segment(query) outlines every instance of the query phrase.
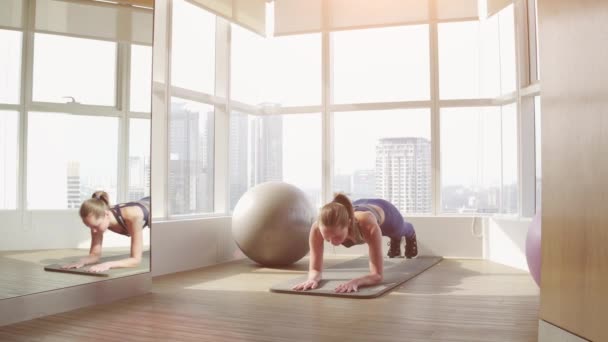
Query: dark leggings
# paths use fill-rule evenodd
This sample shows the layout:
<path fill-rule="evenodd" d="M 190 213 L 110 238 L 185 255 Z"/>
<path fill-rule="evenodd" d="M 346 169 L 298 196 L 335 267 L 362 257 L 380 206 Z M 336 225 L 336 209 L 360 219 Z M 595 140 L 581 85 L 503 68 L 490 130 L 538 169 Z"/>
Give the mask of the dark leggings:
<path fill-rule="evenodd" d="M 383 236 L 387 236 L 391 238 L 399 239 L 404 236 L 407 238 L 411 238 L 415 235 L 415 231 L 413 225 L 405 220 L 399 211 L 394 205 L 387 201 L 382 199 L 360 199 L 353 202 L 353 206 L 360 206 L 356 211 L 368 211 L 373 212 L 364 206 L 371 204 L 380 207 L 384 211 L 385 219 L 380 227 Z"/>

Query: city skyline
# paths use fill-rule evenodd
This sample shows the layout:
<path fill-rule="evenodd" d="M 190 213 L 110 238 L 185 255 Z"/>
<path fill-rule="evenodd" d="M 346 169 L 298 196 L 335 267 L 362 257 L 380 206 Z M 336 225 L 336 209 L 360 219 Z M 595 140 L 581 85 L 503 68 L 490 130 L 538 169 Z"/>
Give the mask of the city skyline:
<path fill-rule="evenodd" d="M 302 178 L 294 177 L 297 173 L 289 172 L 288 166 L 294 162 L 290 158 L 295 155 L 302 159 L 306 157 L 292 151 L 295 145 L 307 147 L 308 140 L 300 140 L 298 137 L 308 134 L 306 127 L 299 122 L 296 126 L 289 122 L 296 115 L 282 116 L 265 116 L 261 117 L 238 113 L 232 113 L 230 124 L 230 201 L 232 209 L 242 194 L 255 185 L 265 181 L 284 181 L 299 186 L 316 206 L 321 204 L 320 160 L 315 167 L 319 175 L 319 182 L 297 182 Z M 374 153 L 372 167 L 352 168 L 347 172 L 333 172 L 333 192 L 343 192 L 355 199 L 366 197 L 381 197 L 393 202 L 405 213 L 430 213 L 432 209 L 431 143 L 429 139 L 419 137 L 395 136 L 391 133 L 389 137 L 377 137 L 372 146 Z M 483 213 L 498 212 L 502 203 L 504 208 L 502 212 L 513 212 L 517 210 L 517 199 L 511 188 L 517 189 L 516 185 L 510 187 L 505 185 L 501 199 L 501 187 L 496 185 L 478 184 L 442 185 L 441 210 L 445 212 L 479 212 Z M 307 166 L 303 173 L 308 179 L 316 178 L 311 168 Z M 392 154 L 383 148 L 383 144 L 394 145 L 400 145 Z M 392 184 L 379 187 L 390 174 Z M 270 152 L 274 154 L 274 163 L 266 162 Z M 307 157 L 319 159 L 309 148 Z M 300 116 L 315 117 L 313 113 Z"/>

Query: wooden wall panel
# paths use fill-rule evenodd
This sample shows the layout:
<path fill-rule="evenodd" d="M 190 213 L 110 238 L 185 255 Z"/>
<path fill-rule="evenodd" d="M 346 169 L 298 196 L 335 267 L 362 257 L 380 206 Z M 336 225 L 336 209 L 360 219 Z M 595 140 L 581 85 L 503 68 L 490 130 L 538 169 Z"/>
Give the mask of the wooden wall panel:
<path fill-rule="evenodd" d="M 540 318 L 575 334 L 593 341 L 608 341 L 608 242 L 608 0 L 538 0 L 541 80 L 543 188 L 542 219 L 542 262 Z"/>

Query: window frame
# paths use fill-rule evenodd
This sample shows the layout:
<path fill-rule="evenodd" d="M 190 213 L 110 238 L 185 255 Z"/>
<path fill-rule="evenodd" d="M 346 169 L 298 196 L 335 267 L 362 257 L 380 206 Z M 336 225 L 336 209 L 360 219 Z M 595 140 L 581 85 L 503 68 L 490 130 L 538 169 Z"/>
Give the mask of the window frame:
<path fill-rule="evenodd" d="M 15 105 L 0 103 L 0 110 L 10 110 L 17 111 L 19 128 L 18 137 L 18 171 L 16 209 L 0 209 L 0 212 L 11 212 L 20 211 L 27 212 L 62 211 L 71 212 L 77 209 L 29 209 L 27 205 L 27 184 L 28 118 L 29 112 L 56 113 L 61 113 L 73 115 L 90 116 L 115 117 L 119 118 L 118 127 L 118 148 L 116 152 L 118 156 L 117 183 L 117 200 L 121 202 L 127 199 L 128 188 L 129 120 L 133 118 L 147 119 L 151 121 L 151 112 L 130 112 L 131 45 L 150 45 L 122 41 L 116 42 L 116 73 L 115 104 L 106 106 L 71 103 L 54 103 L 33 101 L 33 58 L 35 47 L 35 32 L 36 4 L 35 0 L 25 0 L 24 4 L 23 19 L 23 28 L 1 28 L 22 32 L 21 61 L 20 103 Z M 82 38 L 75 35 L 44 32 L 40 33 L 77 38 Z M 103 40 L 99 39 L 86 38 L 93 40 Z"/>
<path fill-rule="evenodd" d="M 318 106 L 299 106 L 277 107 L 244 103 L 232 100 L 230 96 L 230 48 L 231 24 L 225 19 L 218 17 L 216 23 L 216 87 L 215 94 L 198 93 L 165 85 L 163 90 L 171 96 L 178 96 L 214 105 L 216 109 L 215 188 L 215 213 L 201 214 L 196 217 L 216 217 L 230 214 L 230 180 L 224 176 L 229 167 L 228 146 L 230 112 L 235 111 L 251 115 L 279 114 L 284 115 L 320 112 L 322 116 L 322 152 L 321 156 L 322 188 L 322 201 L 329 201 L 333 193 L 333 116 L 334 112 L 419 108 L 431 108 L 431 141 L 433 210 L 430 216 L 461 216 L 441 212 L 440 155 L 440 109 L 446 107 L 474 107 L 501 106 L 515 103 L 517 115 L 518 148 L 517 155 L 518 194 L 519 198 L 517 214 L 496 214 L 492 216 L 521 217 L 531 217 L 534 213 L 534 196 L 530 197 L 530 193 L 534 194 L 534 149 L 523 149 L 522 146 L 533 146 L 534 135 L 529 133 L 534 131 L 533 98 L 541 94 L 538 81 L 531 76 L 532 70 L 531 63 L 536 52 L 535 33 L 531 32 L 530 18 L 534 18 L 533 14 L 534 0 L 529 0 L 522 2 L 515 2 L 513 6 L 514 15 L 516 75 L 516 90 L 493 98 L 484 98 L 443 100 L 439 98 L 438 41 L 438 24 L 447 22 L 470 21 L 476 18 L 467 18 L 443 20 L 434 18 L 423 23 L 429 25 L 430 101 L 412 101 L 332 104 L 332 50 L 327 13 L 322 16 L 321 42 L 322 66 L 322 103 Z M 167 1 L 164 20 L 168 22 L 162 42 L 171 50 L 171 0 Z M 170 53 L 165 54 L 164 77 L 170 80 Z M 166 219 L 170 217 L 164 207 L 155 214 Z M 436 1 L 429 1 L 429 13 L 436 13 Z M 161 189 L 165 197 L 168 190 Z M 166 116 L 167 107 L 163 107 Z M 161 117 L 153 120 L 165 120 Z M 481 214 L 473 216 L 488 216 Z M 410 25 L 422 24 L 418 22 Z M 165 153 L 165 162 L 168 157 Z"/>

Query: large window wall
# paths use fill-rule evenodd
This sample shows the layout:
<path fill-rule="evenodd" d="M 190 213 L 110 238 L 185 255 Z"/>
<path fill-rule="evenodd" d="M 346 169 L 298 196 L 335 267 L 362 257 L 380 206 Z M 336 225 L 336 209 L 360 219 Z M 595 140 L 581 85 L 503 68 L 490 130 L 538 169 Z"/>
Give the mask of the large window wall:
<path fill-rule="evenodd" d="M 150 163 L 151 41 L 125 40 L 89 30 L 76 33 L 77 27 L 56 25 L 50 20 L 45 20 L 45 11 L 58 4 L 52 0 L 21 1 L 20 13 L 25 13 L 17 25 L 0 22 L 0 102 L 0 210 L 60 210 L 75 209 L 96 190 L 104 189 L 110 194 L 112 202 L 136 199 L 150 194 Z M 92 14 L 99 8 L 101 17 L 114 9 L 92 5 L 78 8 Z M 148 9 L 147 17 L 152 18 Z M 147 10 L 137 9 L 142 13 Z"/>
<path fill-rule="evenodd" d="M 217 152 L 210 163 L 205 175 L 199 173 L 190 177 L 207 177 L 209 184 L 205 193 L 196 192 L 196 197 L 206 197 L 206 207 L 191 206 L 188 214 L 228 214 L 244 192 L 260 182 L 277 180 L 290 182 L 302 188 L 317 206 L 330 199 L 334 192 L 344 192 L 354 198 L 381 197 L 394 202 L 405 215 L 530 215 L 534 213 L 536 187 L 535 130 L 534 97 L 539 95 L 534 4 L 532 0 L 524 6 L 510 5 L 485 18 L 432 18 L 426 22 L 378 27 L 342 27 L 337 31 L 321 28 L 319 32 L 272 37 L 263 37 L 183 0 L 171 0 L 172 6 L 171 95 L 208 105 L 207 117 L 215 116 L 213 133 L 205 134 L 204 148 Z M 203 47 L 207 47 L 188 74 L 200 84 L 174 81 L 173 71 L 184 76 L 185 63 Z M 169 129 L 169 175 L 175 176 L 171 165 L 176 157 Z M 168 196 L 171 203 L 178 200 L 170 189 L 181 184 L 170 178 Z M 173 103 L 168 113 L 170 122 L 178 120 Z M 196 24 L 177 36 L 191 18 L 196 18 Z M 181 214 L 169 205 L 168 216 Z M 225 174 L 214 169 L 229 170 Z"/>

